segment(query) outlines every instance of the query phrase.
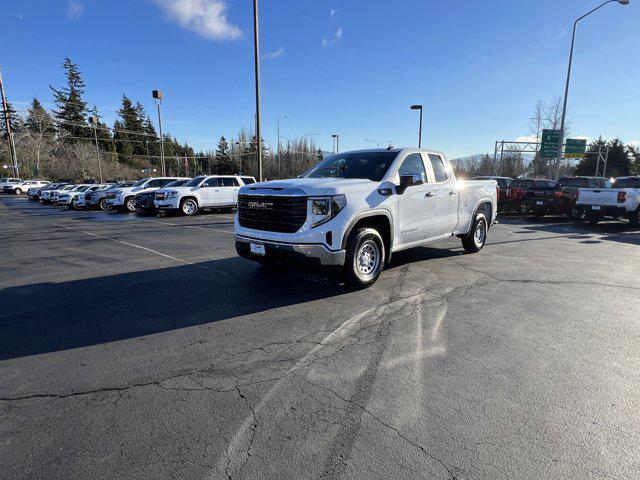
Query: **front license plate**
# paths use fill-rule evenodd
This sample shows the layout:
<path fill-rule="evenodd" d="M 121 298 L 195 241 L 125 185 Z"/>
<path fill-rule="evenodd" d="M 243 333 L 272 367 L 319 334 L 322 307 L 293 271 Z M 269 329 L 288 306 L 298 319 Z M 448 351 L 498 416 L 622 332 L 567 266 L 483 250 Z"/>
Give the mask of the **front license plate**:
<path fill-rule="evenodd" d="M 543 202 L 541 201 L 536 201 L 536 205 L 543 205 Z"/>
<path fill-rule="evenodd" d="M 250 252 L 253 254 L 264 256 L 266 255 L 265 245 L 262 244 L 250 243 Z"/>
<path fill-rule="evenodd" d="M 601 210 L 601 207 L 599 206 L 592 206 L 592 208 L 591 206 L 592 210 Z"/>

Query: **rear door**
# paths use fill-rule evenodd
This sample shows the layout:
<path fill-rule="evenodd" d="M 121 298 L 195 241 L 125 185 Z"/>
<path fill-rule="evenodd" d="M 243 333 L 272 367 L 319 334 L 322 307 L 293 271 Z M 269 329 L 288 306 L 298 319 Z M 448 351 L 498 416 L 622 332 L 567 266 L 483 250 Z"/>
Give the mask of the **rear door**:
<path fill-rule="evenodd" d="M 453 232 L 458 223 L 459 193 L 456 183 L 443 158 L 439 155 L 429 153 L 428 155 L 434 178 L 433 190 L 436 196 L 436 219 L 435 236 L 439 236 L 449 234 Z"/>
<path fill-rule="evenodd" d="M 222 191 L 220 179 L 217 177 L 212 177 L 207 179 L 202 183 L 200 187 L 200 196 L 202 200 L 201 206 L 216 206 L 222 204 Z"/>
<path fill-rule="evenodd" d="M 240 186 L 239 182 L 236 178 L 232 177 L 221 177 L 222 185 L 222 196 L 224 205 L 236 205 L 238 193 Z"/>
<path fill-rule="evenodd" d="M 418 153 L 411 153 L 405 157 L 398 171 L 396 184 L 399 184 L 400 176 L 411 175 L 421 178 L 424 183 L 420 185 L 408 186 L 398 197 L 398 221 L 399 230 L 398 234 L 400 244 L 408 244 L 435 237 L 436 217 L 436 200 L 432 184 L 427 174 L 423 157 Z"/>

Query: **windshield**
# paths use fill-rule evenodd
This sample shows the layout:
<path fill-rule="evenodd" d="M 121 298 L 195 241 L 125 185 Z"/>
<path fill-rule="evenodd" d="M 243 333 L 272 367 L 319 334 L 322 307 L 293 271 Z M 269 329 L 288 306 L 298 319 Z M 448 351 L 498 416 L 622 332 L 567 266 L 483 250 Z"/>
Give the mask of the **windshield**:
<path fill-rule="evenodd" d="M 334 178 L 357 179 L 368 179 L 374 181 L 380 181 L 384 176 L 395 159 L 397 155 L 397 151 L 376 151 L 372 152 L 363 152 L 341 153 L 330 156 L 318 164 L 301 178 Z"/>
<path fill-rule="evenodd" d="M 183 186 L 186 184 L 187 180 L 182 179 L 180 180 L 176 180 L 166 184 L 164 188 L 171 187 L 176 187 Z"/>
<path fill-rule="evenodd" d="M 183 186 L 188 187 L 192 187 L 197 186 L 207 177 L 202 176 L 198 176 L 190 180 L 183 184 Z"/>
<path fill-rule="evenodd" d="M 147 178 L 145 178 L 138 181 L 137 181 L 130 186 L 134 187 L 138 187 L 144 185 L 149 179 Z"/>
<path fill-rule="evenodd" d="M 627 178 L 620 178 L 615 180 L 611 188 L 640 188 L 640 177 L 629 177 Z"/>

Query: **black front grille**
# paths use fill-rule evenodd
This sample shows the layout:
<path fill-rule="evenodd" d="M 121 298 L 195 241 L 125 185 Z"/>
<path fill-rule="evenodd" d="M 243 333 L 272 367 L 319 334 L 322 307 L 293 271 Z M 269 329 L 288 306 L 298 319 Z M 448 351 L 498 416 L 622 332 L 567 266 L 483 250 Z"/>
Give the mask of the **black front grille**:
<path fill-rule="evenodd" d="M 155 193 L 155 199 L 158 200 L 165 200 L 166 195 L 164 194 L 166 193 Z"/>
<path fill-rule="evenodd" d="M 254 195 L 243 194 L 238 196 L 238 221 L 242 227 L 266 231 L 286 233 L 293 233 L 299 230 L 307 219 L 307 198 L 303 196 Z"/>

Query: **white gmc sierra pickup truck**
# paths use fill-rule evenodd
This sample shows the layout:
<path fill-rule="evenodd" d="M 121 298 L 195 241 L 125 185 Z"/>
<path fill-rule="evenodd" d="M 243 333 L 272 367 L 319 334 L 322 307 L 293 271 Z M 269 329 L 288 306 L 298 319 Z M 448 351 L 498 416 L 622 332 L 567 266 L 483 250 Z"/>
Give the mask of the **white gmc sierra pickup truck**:
<path fill-rule="evenodd" d="M 457 181 L 448 160 L 442 153 L 422 149 L 406 148 L 352 151 L 332 155 L 296 179 L 258 183 L 241 187 L 238 198 L 238 210 L 235 221 L 235 243 L 238 254 L 267 266 L 279 263 L 291 264 L 296 261 L 318 267 L 333 267 L 342 271 L 349 286 L 360 288 L 369 286 L 377 280 L 385 264 L 389 262 L 392 253 L 455 235 L 461 238 L 466 252 L 477 252 L 484 246 L 489 228 L 497 219 L 497 184 L 495 180 L 479 181 Z"/>
<path fill-rule="evenodd" d="M 636 226 L 640 225 L 640 176 L 632 176 L 628 177 L 620 177 L 616 179 L 610 188 L 593 189 L 581 188 L 578 191 L 578 197 L 575 205 L 583 208 L 587 219 L 590 223 L 595 224 L 607 217 L 618 218 L 627 218 L 632 225 Z"/>

